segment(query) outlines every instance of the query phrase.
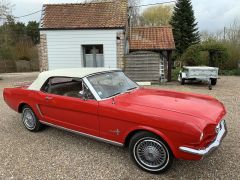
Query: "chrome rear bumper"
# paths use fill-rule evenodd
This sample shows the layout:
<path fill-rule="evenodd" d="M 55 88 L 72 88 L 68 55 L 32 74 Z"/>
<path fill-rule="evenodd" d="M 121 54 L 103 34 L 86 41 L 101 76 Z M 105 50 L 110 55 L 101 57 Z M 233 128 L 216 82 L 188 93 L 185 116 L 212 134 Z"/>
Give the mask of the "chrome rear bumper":
<path fill-rule="evenodd" d="M 198 155 L 202 156 L 207 154 L 218 147 L 220 144 L 222 140 L 225 136 L 227 132 L 226 124 L 224 120 L 223 119 L 220 123 L 220 126 L 221 128 L 216 137 L 214 141 L 207 147 L 203 149 L 195 149 L 187 147 L 182 146 L 178 148 L 182 151 L 189 153 Z"/>

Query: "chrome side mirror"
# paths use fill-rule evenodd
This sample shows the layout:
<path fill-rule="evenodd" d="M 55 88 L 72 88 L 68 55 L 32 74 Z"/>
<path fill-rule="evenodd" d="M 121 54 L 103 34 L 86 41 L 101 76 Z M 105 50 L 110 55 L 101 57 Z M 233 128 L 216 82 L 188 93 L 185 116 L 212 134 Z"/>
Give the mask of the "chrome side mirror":
<path fill-rule="evenodd" d="M 84 91 L 82 89 L 80 92 L 79 90 L 79 94 L 82 96 L 84 96 Z"/>
<path fill-rule="evenodd" d="M 87 100 L 87 98 L 83 90 L 82 90 L 80 91 L 79 92 L 79 93 L 83 100 Z"/>

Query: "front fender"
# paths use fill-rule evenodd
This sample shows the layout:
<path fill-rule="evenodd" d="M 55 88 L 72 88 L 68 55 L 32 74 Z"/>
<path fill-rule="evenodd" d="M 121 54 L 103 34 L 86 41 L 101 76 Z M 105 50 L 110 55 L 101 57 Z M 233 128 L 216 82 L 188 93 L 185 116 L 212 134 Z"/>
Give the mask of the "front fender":
<path fill-rule="evenodd" d="M 175 146 L 174 145 L 174 144 L 170 138 L 169 139 L 165 132 L 162 131 L 151 127 L 145 126 L 136 126 L 138 127 L 134 127 L 130 129 L 126 132 L 125 131 L 125 135 L 124 133 L 125 141 L 129 134 L 130 134 L 134 132 L 141 131 L 148 131 L 153 133 L 157 135 L 165 141 L 168 145 L 172 151 L 175 157 L 177 157 L 177 150 Z"/>

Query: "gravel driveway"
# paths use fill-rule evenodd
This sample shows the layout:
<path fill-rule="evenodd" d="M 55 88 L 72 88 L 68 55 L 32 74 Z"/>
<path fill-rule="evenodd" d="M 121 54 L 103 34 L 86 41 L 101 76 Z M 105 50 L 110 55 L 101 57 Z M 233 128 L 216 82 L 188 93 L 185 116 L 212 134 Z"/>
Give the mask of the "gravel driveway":
<path fill-rule="evenodd" d="M 13 111 L 4 103 L 2 95 L 3 88 L 11 86 L 17 82 L 30 81 L 34 79 L 38 73 L 23 73 L 19 74 L 8 74 L 2 75 L 3 80 L 0 80 L 0 175 L 0 179 L 199 179 L 240 179 L 240 135 L 239 131 L 240 125 L 239 121 L 240 113 L 240 77 L 221 77 L 216 87 L 210 92 L 206 86 L 198 85 L 188 85 L 182 86 L 176 83 L 169 83 L 160 86 L 156 86 L 157 88 L 170 89 L 206 94 L 213 96 L 222 101 L 226 106 L 228 113 L 226 117 L 228 128 L 228 134 L 225 138 L 220 148 L 205 158 L 201 161 L 190 161 L 176 160 L 171 170 L 164 174 L 158 175 L 153 175 L 138 169 L 130 159 L 127 149 L 117 147 L 64 131 L 49 127 L 38 133 L 31 133 L 24 128 L 20 120 L 20 115 Z"/>

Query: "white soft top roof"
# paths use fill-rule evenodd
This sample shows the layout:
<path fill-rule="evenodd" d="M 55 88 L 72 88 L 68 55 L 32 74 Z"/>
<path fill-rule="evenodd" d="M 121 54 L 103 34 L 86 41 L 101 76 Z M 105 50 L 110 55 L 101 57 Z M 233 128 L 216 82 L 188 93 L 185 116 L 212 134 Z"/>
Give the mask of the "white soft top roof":
<path fill-rule="evenodd" d="M 59 69 L 47 71 L 40 73 L 36 80 L 28 87 L 28 89 L 33 90 L 40 90 L 42 86 L 46 81 L 48 79 L 51 77 L 69 77 L 82 78 L 89 75 L 97 73 L 113 71 L 118 70 L 120 69 L 112 68 L 67 68 L 65 69 Z"/>

